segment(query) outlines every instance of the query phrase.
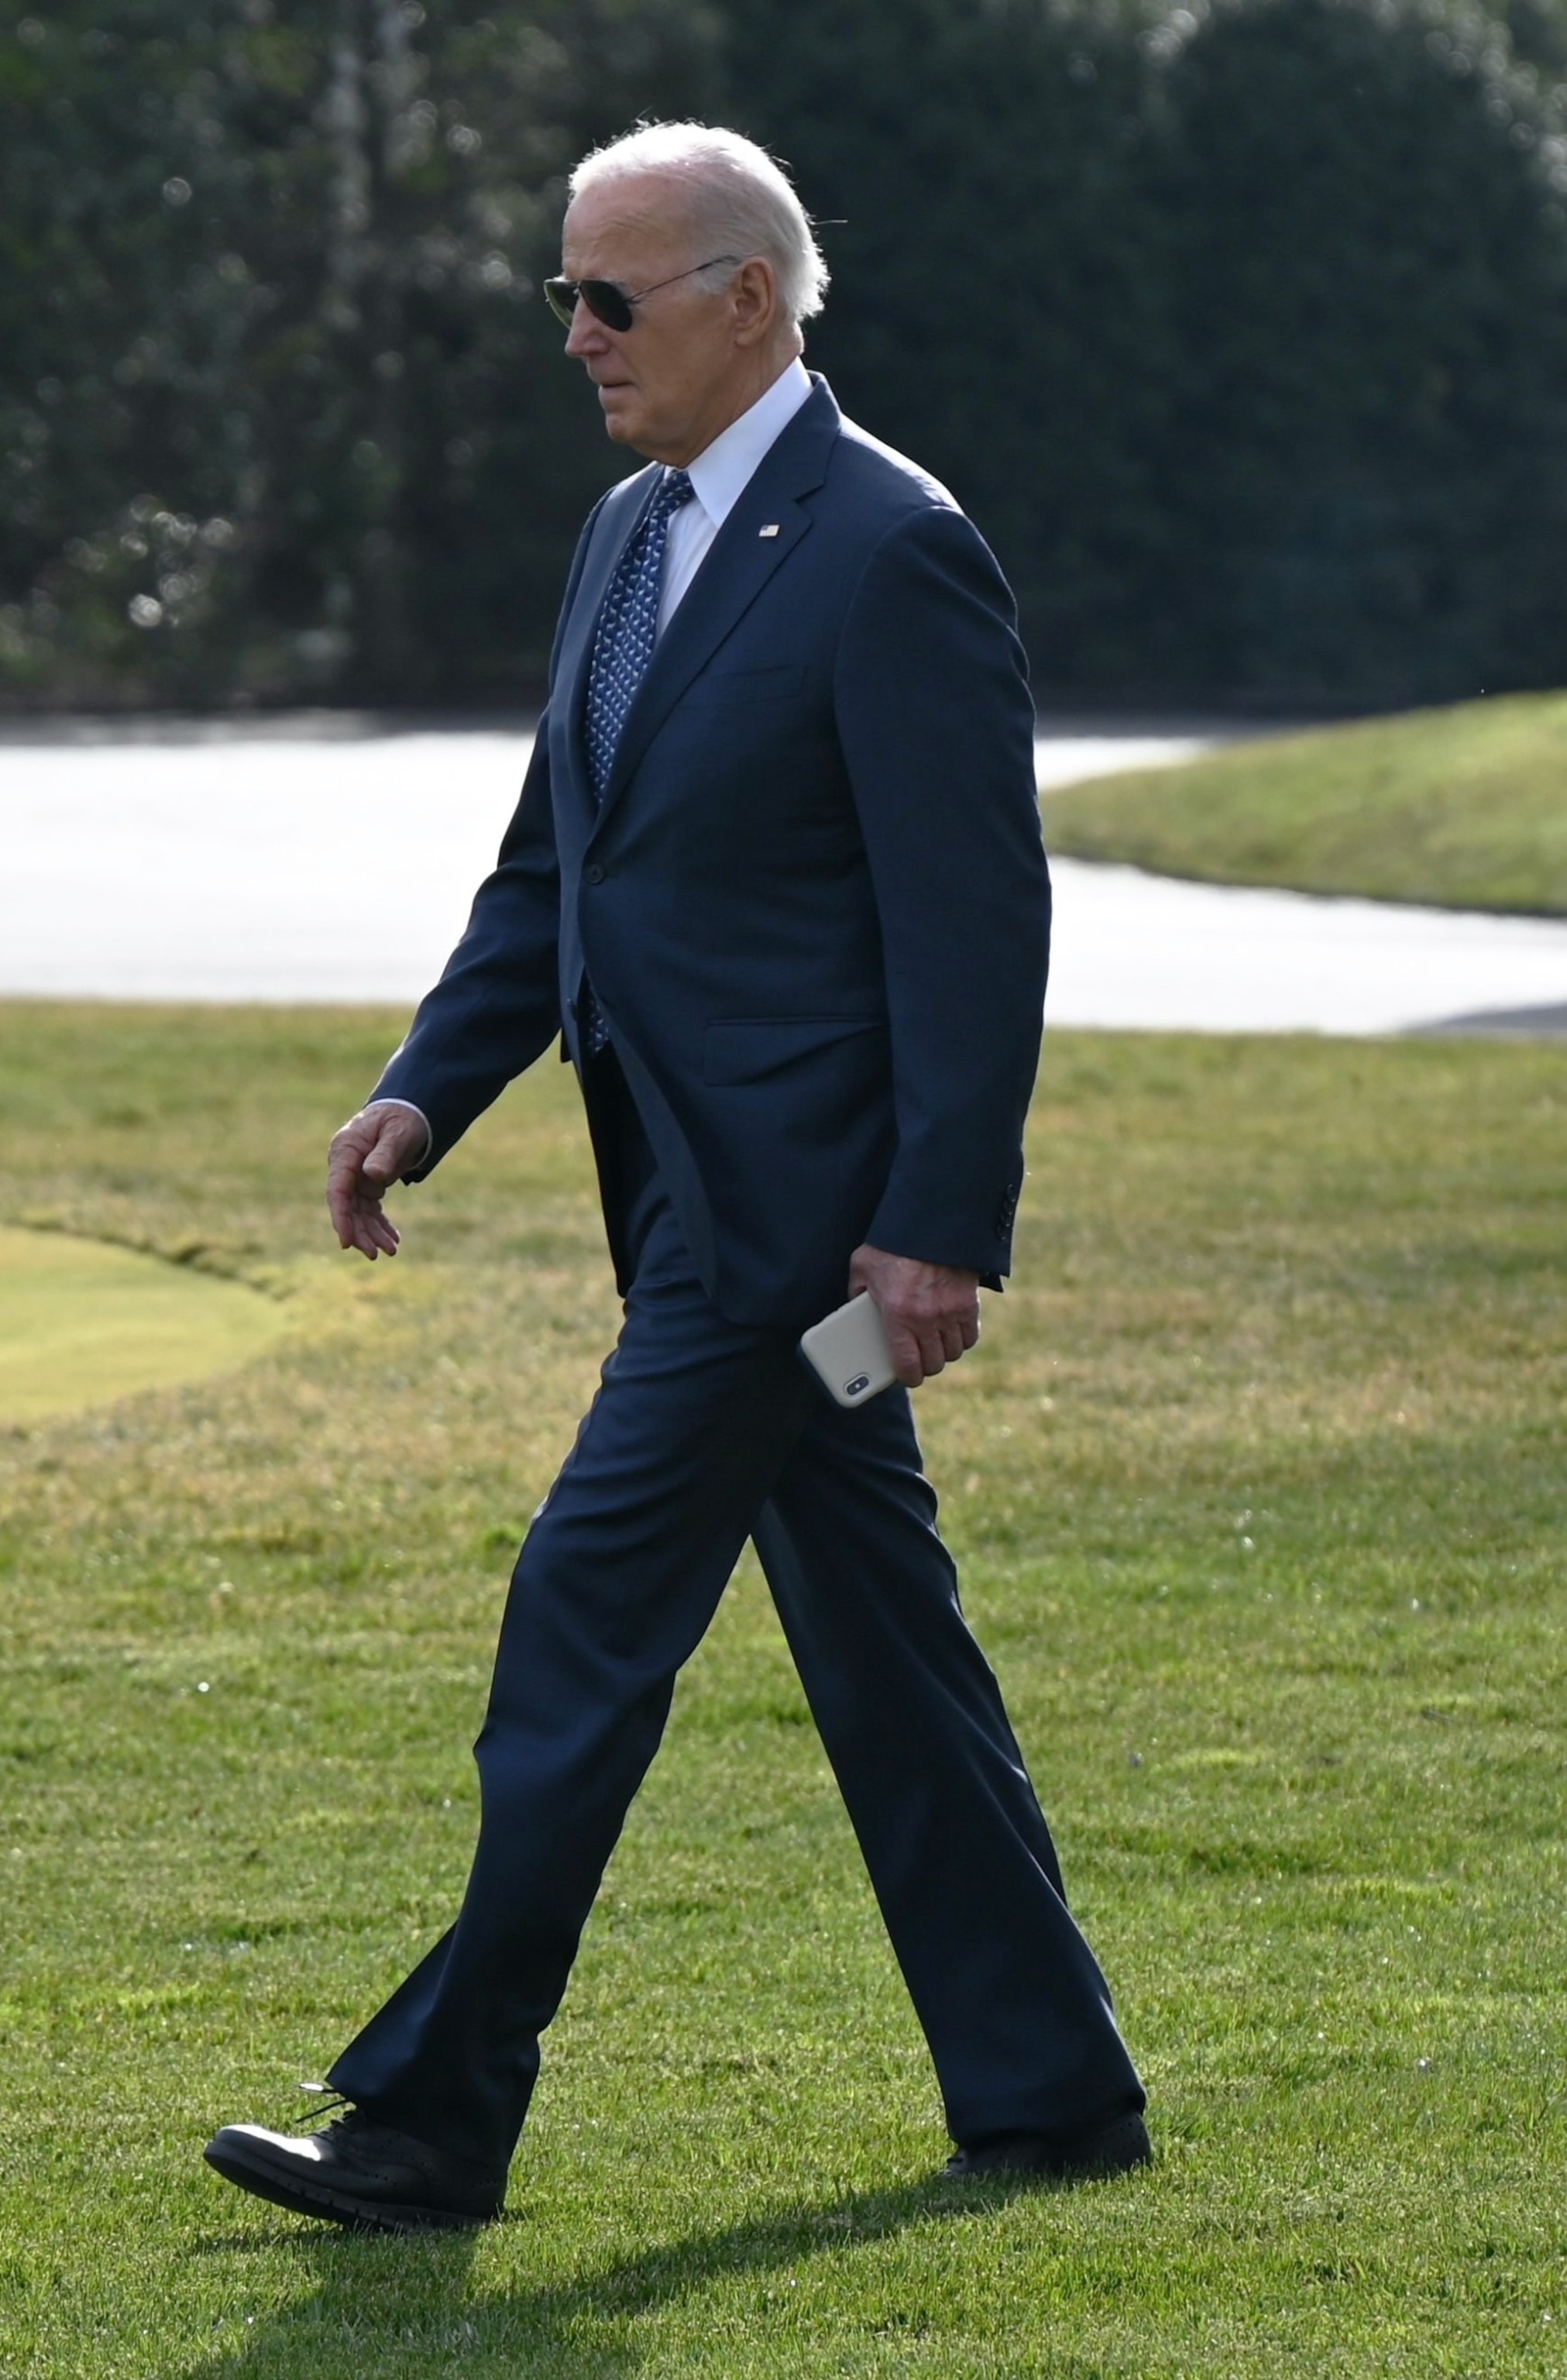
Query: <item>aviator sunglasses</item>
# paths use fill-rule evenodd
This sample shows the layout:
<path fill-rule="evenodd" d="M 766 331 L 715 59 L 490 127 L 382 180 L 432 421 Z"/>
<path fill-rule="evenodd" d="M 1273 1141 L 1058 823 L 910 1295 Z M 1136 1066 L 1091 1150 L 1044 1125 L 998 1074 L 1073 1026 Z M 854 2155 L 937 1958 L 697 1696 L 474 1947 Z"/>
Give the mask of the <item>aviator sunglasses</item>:
<path fill-rule="evenodd" d="M 739 257 L 719 256 L 641 290 L 629 293 L 612 281 L 588 278 L 578 283 L 561 276 L 547 278 L 542 285 L 543 295 L 555 317 L 568 329 L 572 326 L 577 303 L 580 298 L 593 316 L 614 333 L 627 333 L 635 323 L 634 308 L 652 293 L 723 263 L 739 263 Z"/>

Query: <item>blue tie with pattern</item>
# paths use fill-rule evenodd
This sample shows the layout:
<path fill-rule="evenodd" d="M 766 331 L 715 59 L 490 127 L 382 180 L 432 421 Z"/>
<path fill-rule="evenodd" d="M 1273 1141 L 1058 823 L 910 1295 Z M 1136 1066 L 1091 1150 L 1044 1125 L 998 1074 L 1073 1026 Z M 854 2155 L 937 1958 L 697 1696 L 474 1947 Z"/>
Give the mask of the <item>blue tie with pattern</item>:
<path fill-rule="evenodd" d="M 672 515 L 695 496 L 692 482 L 685 470 L 668 468 L 641 525 L 628 541 L 614 572 L 600 614 L 590 663 L 586 718 L 586 741 L 591 787 L 596 801 L 601 802 L 628 712 L 653 655 L 668 527 Z M 599 1053 L 610 1040 L 608 1026 L 589 981 L 586 990 L 586 1038 L 589 1051 Z"/>
<path fill-rule="evenodd" d="M 685 470 L 667 470 L 644 519 L 620 558 L 600 613 L 590 665 L 586 723 L 588 757 L 595 798 L 601 800 L 626 717 L 654 650 L 668 525 L 673 514 L 694 497 L 693 484 Z"/>

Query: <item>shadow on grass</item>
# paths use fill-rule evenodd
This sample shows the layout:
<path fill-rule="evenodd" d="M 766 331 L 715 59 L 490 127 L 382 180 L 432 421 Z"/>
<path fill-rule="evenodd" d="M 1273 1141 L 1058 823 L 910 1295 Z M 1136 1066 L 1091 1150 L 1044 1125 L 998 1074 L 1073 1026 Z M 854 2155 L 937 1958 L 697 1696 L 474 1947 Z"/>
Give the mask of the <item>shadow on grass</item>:
<path fill-rule="evenodd" d="M 1014 2197 L 1018 2185 L 957 2190 L 934 2180 L 790 2207 L 655 2244 L 570 2277 L 486 2296 L 473 2289 L 471 2269 L 478 2241 L 474 2233 L 392 2240 L 324 2232 L 225 2235 L 203 2241 L 203 2253 L 276 2248 L 285 2238 L 318 2282 L 313 2292 L 277 2313 L 260 2317 L 211 2355 L 187 2367 L 179 2380 L 380 2380 L 392 2373 L 522 2371 L 544 2380 L 620 2380 L 638 2372 L 652 2341 L 635 2335 L 641 2319 L 735 2277 L 763 2276 L 816 2256 L 878 2242 L 911 2227 L 939 2224 Z"/>

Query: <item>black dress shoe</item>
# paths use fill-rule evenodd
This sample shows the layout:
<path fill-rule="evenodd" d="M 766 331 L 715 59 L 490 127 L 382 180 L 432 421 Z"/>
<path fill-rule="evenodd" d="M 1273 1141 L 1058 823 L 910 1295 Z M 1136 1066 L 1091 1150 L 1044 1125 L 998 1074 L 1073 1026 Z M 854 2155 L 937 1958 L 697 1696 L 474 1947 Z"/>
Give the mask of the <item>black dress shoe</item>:
<path fill-rule="evenodd" d="M 355 2228 L 397 2232 L 476 2226 L 500 2217 L 506 2179 L 411 2137 L 351 2107 L 316 2132 L 295 2138 L 247 2124 L 225 2127 L 204 2149 L 205 2160 L 224 2178 L 253 2194 L 298 2213 Z"/>
<path fill-rule="evenodd" d="M 1151 2163 L 1152 2147 L 1142 2114 L 1132 2113 L 1088 2131 L 1065 2138 L 1029 2133 L 1003 2133 L 958 2150 L 943 2170 L 946 2180 L 964 2180 L 1001 2176 L 1033 2176 L 1063 2181 L 1115 2176 Z"/>

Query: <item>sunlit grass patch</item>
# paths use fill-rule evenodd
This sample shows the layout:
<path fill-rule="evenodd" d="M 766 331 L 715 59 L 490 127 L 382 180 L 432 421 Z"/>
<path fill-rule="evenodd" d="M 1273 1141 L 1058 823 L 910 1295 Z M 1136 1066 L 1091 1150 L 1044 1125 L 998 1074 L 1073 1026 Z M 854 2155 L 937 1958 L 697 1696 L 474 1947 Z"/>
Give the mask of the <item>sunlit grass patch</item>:
<path fill-rule="evenodd" d="M 207 1378 L 234 1368 L 269 1347 L 287 1326 L 284 1308 L 249 1286 L 170 1264 L 147 1254 L 64 1234 L 0 1227 L 0 1422 L 31 1421 L 106 1402 L 137 1391 Z"/>
<path fill-rule="evenodd" d="M 1177 877 L 1482 909 L 1567 915 L 1567 695 L 1553 693 L 1496 698 L 1236 746 L 1173 770 L 1135 771 L 1048 793 L 1043 799 L 1048 841 L 1061 854 L 1130 864 Z"/>

